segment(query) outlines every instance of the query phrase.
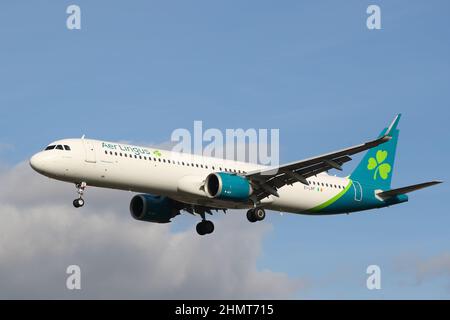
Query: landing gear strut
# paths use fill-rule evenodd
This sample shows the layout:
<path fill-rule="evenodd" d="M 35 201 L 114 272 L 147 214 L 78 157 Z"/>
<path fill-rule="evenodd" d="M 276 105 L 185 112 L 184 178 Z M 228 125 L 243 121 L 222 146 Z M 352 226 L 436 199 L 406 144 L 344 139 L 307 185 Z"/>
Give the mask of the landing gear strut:
<path fill-rule="evenodd" d="M 265 211 L 263 208 L 254 208 L 247 211 L 247 218 L 250 222 L 254 223 L 255 222 L 264 220 L 265 216 L 266 216 Z"/>
<path fill-rule="evenodd" d="M 77 192 L 79 196 L 78 198 L 73 201 L 73 204 L 75 208 L 78 208 L 84 206 L 84 202 L 83 197 L 84 192 L 87 186 L 86 182 L 76 183 Z"/>
<path fill-rule="evenodd" d="M 202 236 L 207 234 L 211 234 L 214 230 L 214 226 L 213 222 L 210 221 L 205 219 L 205 214 L 204 212 L 200 214 L 202 218 L 202 221 L 197 224 L 196 229 L 197 233 Z"/>

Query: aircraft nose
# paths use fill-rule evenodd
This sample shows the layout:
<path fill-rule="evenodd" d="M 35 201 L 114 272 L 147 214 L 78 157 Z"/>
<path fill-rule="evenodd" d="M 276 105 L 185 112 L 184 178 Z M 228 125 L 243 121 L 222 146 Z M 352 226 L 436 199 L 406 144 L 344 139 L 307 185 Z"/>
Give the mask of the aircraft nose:
<path fill-rule="evenodd" d="M 39 172 L 43 172 L 44 170 L 44 160 L 41 154 L 40 153 L 36 153 L 38 154 L 33 155 L 30 160 L 29 162 L 31 167 L 36 171 Z"/>

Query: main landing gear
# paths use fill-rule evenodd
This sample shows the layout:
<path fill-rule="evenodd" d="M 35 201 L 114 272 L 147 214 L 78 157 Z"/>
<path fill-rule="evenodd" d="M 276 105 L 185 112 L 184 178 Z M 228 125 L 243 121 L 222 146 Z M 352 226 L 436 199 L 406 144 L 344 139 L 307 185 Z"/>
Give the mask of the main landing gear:
<path fill-rule="evenodd" d="M 211 234 L 214 230 L 214 225 L 212 221 L 206 220 L 205 215 L 205 213 L 201 213 L 202 221 L 197 224 L 196 229 L 197 233 L 202 236 L 207 234 Z"/>
<path fill-rule="evenodd" d="M 262 208 L 254 208 L 247 211 L 247 218 L 250 222 L 254 223 L 255 222 L 264 220 L 264 219 L 266 215 L 265 210 Z"/>
<path fill-rule="evenodd" d="M 204 220 L 197 224 L 196 229 L 196 230 L 198 234 L 204 236 L 202 235 L 211 234 L 214 230 L 214 223 L 208 220 Z"/>
<path fill-rule="evenodd" d="M 84 192 L 87 186 L 86 182 L 76 183 L 77 192 L 79 196 L 78 198 L 73 201 L 73 204 L 75 208 L 79 208 L 85 205 L 83 204 L 85 203 L 83 197 Z"/>

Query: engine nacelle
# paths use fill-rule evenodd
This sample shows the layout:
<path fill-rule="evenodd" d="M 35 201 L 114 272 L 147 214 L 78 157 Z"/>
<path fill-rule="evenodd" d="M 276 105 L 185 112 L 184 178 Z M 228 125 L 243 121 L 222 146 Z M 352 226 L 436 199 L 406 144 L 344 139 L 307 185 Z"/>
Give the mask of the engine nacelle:
<path fill-rule="evenodd" d="M 170 222 L 170 219 L 174 217 L 180 213 L 176 202 L 169 198 L 162 196 L 157 196 L 146 194 L 140 194 L 133 197 L 130 203 L 130 212 L 133 218 L 137 220 L 144 221 L 159 223 L 166 223 Z"/>
<path fill-rule="evenodd" d="M 207 176 L 205 183 L 205 192 L 210 198 L 214 198 L 226 200 L 241 201 L 247 201 L 252 193 L 253 191 L 252 187 L 249 181 L 244 177 L 226 173 L 220 172 L 218 173 L 212 173 Z"/>

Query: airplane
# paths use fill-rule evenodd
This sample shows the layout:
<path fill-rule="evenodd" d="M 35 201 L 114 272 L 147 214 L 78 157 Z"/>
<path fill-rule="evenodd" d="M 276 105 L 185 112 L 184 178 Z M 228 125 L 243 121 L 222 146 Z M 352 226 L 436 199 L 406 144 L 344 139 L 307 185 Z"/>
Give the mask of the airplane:
<path fill-rule="evenodd" d="M 44 150 L 32 156 L 29 163 L 35 171 L 50 178 L 75 184 L 79 196 L 73 202 L 74 207 L 79 208 L 85 206 L 84 196 L 87 186 L 125 190 L 139 193 L 130 200 L 130 212 L 132 217 L 138 220 L 156 223 L 167 223 L 183 211 L 200 216 L 201 220 L 195 228 L 199 236 L 214 232 L 214 224 L 205 217 L 215 211 L 233 209 L 246 209 L 249 222 L 256 222 L 264 219 L 268 210 L 298 214 L 319 215 L 344 214 L 399 204 L 408 201 L 407 193 L 443 182 L 431 181 L 399 188 L 391 189 L 391 181 L 399 132 L 397 127 L 402 114 L 398 114 L 393 121 L 377 138 L 364 143 L 318 156 L 274 167 L 190 154 L 84 138 L 59 140 L 49 144 Z M 353 159 L 349 156 L 368 150 L 351 175 L 344 177 L 328 175 L 330 170 L 342 170 L 342 165 Z"/>

